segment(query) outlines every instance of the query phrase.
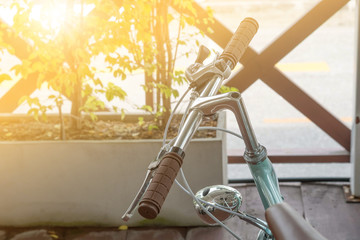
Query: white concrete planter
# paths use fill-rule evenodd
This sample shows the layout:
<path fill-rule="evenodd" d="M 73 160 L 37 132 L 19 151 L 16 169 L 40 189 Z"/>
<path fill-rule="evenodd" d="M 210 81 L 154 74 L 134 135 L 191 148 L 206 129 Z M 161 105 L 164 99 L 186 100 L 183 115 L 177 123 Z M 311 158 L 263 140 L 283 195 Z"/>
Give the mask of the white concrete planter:
<path fill-rule="evenodd" d="M 35 142 L 0 142 L 0 226 L 24 226 L 47 225 L 70 226 L 118 226 L 124 224 L 121 217 L 137 192 L 144 178 L 146 169 L 150 161 L 156 156 L 161 144 L 160 140 L 139 141 L 75 141 L 53 142 L 49 141 Z M 227 176 L 226 172 L 227 158 L 224 133 L 218 132 L 217 137 L 212 139 L 198 139 L 193 141 L 187 149 L 183 169 L 194 192 L 207 185 L 227 183 Z M 145 221 L 136 213 L 128 225 L 135 226 L 148 225 L 173 225 L 186 226 L 202 224 L 193 210 L 192 199 L 183 192 L 174 184 L 163 207 L 161 214 L 153 221 Z M 225 115 L 221 115 L 219 124 L 225 126 Z"/>

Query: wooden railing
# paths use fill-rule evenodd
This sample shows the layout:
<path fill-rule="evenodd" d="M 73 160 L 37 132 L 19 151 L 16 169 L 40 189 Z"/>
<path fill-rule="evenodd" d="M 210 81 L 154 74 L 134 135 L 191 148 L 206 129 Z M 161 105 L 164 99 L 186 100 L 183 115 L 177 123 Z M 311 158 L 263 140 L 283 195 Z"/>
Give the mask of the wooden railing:
<path fill-rule="evenodd" d="M 249 87 L 257 80 L 260 79 L 302 113 L 325 132 L 345 149 L 344 153 L 337 154 L 312 152 L 305 153 L 295 153 L 291 154 L 287 153 L 270 155 L 272 161 L 277 163 L 342 162 L 349 162 L 350 140 L 351 130 L 333 115 L 296 85 L 274 65 L 278 62 L 298 45 L 307 37 L 344 6 L 349 0 L 322 0 L 259 54 L 249 47 L 240 61 L 243 66 L 226 84 L 229 86 L 236 87 L 241 93 Z M 199 24 L 198 28 L 203 30 L 210 38 L 220 46 L 224 48 L 233 33 L 215 19 L 215 22 L 210 26 L 213 31 L 212 33 L 207 33 L 208 25 Z M 235 153 L 229 153 L 229 163 L 239 163 L 244 162 L 243 157 Z M 203 16 L 207 13 L 197 4 L 195 9 Z"/>

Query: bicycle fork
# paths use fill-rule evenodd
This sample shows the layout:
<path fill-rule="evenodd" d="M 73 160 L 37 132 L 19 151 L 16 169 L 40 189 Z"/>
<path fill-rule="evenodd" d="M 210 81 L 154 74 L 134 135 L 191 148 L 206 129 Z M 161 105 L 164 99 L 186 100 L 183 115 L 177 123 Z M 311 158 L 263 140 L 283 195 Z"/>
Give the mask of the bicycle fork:
<path fill-rule="evenodd" d="M 231 110 L 235 116 L 246 147 L 244 154 L 244 158 L 249 167 L 254 180 L 262 202 L 265 209 L 277 203 L 283 202 L 283 198 L 280 192 L 277 176 L 276 175 L 271 162 L 268 158 L 266 148 L 258 143 L 244 104 L 243 100 L 239 92 L 231 92 L 207 97 L 200 97 L 195 100 L 190 111 L 196 111 L 206 116 L 210 116 L 216 114 L 218 111 L 226 109 Z"/>

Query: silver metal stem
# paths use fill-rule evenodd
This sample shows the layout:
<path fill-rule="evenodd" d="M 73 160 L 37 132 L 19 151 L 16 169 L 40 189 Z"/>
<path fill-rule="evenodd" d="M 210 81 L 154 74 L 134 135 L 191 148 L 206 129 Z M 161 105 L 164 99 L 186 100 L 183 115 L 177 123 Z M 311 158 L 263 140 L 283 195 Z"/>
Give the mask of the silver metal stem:
<path fill-rule="evenodd" d="M 203 114 L 199 111 L 191 111 L 185 122 L 183 127 L 179 133 L 177 137 L 173 146 L 178 147 L 184 151 L 195 133 L 197 129 L 200 125 L 203 117 Z"/>
<path fill-rule="evenodd" d="M 246 154 L 253 155 L 257 155 L 262 152 L 262 148 L 259 144 L 256 138 L 254 131 L 252 127 L 247 113 L 246 108 L 242 100 L 240 93 L 236 92 L 231 92 L 227 93 L 214 96 L 197 98 L 193 105 L 193 111 L 201 111 L 205 115 L 211 115 L 216 113 L 221 110 L 226 109 L 231 110 L 234 114 L 237 120 L 238 125 L 244 140 L 246 147 Z"/>
<path fill-rule="evenodd" d="M 200 97 L 213 96 L 217 94 L 223 82 L 223 78 L 219 77 L 215 77 L 215 78 L 210 81 L 210 82 L 205 88 L 200 95 Z"/>
<path fill-rule="evenodd" d="M 246 108 L 242 99 L 240 93 L 232 93 L 231 95 L 232 97 L 236 97 L 238 98 L 237 105 L 238 108 L 234 111 L 235 116 L 241 132 L 245 142 L 247 151 L 253 153 L 257 152 L 259 148 L 259 144 L 257 140 L 253 129 L 250 121 L 248 115 Z"/>
<path fill-rule="evenodd" d="M 191 107 L 189 116 L 187 117 L 183 127 L 180 131 L 177 137 L 173 146 L 178 147 L 184 151 L 195 133 L 197 129 L 200 125 L 204 115 L 202 111 L 196 110 L 192 108 Z M 213 96 L 217 94 L 221 86 L 224 79 L 219 76 L 215 76 L 207 85 L 202 91 L 200 94 L 200 98 L 204 97 Z"/>

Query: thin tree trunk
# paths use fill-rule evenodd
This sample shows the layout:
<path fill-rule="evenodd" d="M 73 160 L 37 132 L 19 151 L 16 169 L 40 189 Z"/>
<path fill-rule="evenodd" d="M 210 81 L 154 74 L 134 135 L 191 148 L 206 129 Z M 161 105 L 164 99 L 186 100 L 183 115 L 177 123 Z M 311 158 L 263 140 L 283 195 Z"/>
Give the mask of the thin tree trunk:
<path fill-rule="evenodd" d="M 76 83 L 74 87 L 74 95 L 73 97 L 71 113 L 75 118 L 73 118 L 73 123 L 75 123 L 74 125 L 77 129 L 81 129 L 81 113 L 80 108 L 81 108 L 83 104 L 82 99 L 82 80 L 79 76 L 77 71 L 80 64 L 80 62 L 74 61 L 74 68 L 76 69 L 75 73 L 77 74 Z M 84 28 L 83 27 L 83 9 L 84 5 L 83 0 L 81 0 L 80 5 L 81 3 L 80 22 L 80 29 Z M 84 39 L 82 32 L 80 32 L 82 31 L 78 32 L 78 38 L 79 40 L 78 45 L 80 48 L 82 43 L 83 44 L 85 40 Z"/>
<path fill-rule="evenodd" d="M 172 50 L 169 31 L 169 24 L 167 20 L 168 10 L 168 3 L 166 3 L 166 6 L 163 13 L 164 23 L 163 27 L 164 37 L 166 49 L 166 54 L 167 52 L 166 59 L 167 64 L 166 68 L 165 85 L 170 89 L 172 89 L 172 77 L 173 69 L 172 54 Z M 164 105 L 166 110 L 164 119 L 166 123 L 169 118 L 171 113 L 171 93 L 170 96 L 166 98 L 165 96 L 165 98 Z"/>
<path fill-rule="evenodd" d="M 74 88 L 74 94 L 71 100 L 72 104 L 71 111 L 71 115 L 73 116 L 72 121 L 72 126 L 76 127 L 78 129 L 82 128 L 81 127 L 81 114 L 80 109 L 82 105 L 82 100 L 81 93 L 82 89 L 81 82 L 77 77 L 77 82 Z"/>
<path fill-rule="evenodd" d="M 164 30 L 164 14 L 166 17 L 168 16 L 163 13 L 166 13 L 166 8 L 167 8 L 166 4 L 163 4 L 161 0 L 156 1 L 156 18 L 155 33 L 155 37 L 158 53 L 156 57 L 157 59 L 158 82 L 159 83 L 163 85 L 166 85 L 167 67 L 166 59 Z M 162 105 L 164 106 L 165 110 L 163 114 L 163 118 L 160 127 L 163 127 L 167 121 L 169 117 L 169 111 L 167 107 L 165 94 L 160 92 L 160 97 L 162 101 Z M 158 104 L 160 104 L 159 101 Z"/>
<path fill-rule="evenodd" d="M 154 110 L 155 109 L 154 102 L 154 88 L 153 90 L 154 79 L 152 73 L 151 73 L 145 69 L 144 75 L 145 79 L 145 85 L 147 89 L 145 93 L 145 104 L 149 106 Z M 145 52 L 150 50 L 147 49 L 151 49 L 151 43 L 145 42 L 144 45 L 144 66 L 146 69 L 146 66 L 151 66 L 153 60 L 150 56 L 152 55 Z M 148 29 L 149 33 L 152 29 L 152 24 L 153 23 L 149 22 Z"/>

